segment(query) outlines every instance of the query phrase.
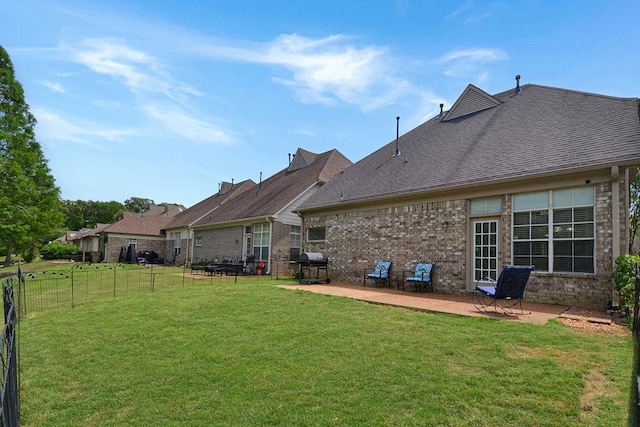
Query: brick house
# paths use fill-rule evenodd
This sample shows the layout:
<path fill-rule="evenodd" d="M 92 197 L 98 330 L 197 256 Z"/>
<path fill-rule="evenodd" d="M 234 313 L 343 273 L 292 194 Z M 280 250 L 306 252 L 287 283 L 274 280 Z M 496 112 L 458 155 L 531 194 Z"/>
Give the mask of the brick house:
<path fill-rule="evenodd" d="M 176 262 L 182 265 L 190 264 L 192 260 L 196 262 L 202 260 L 193 257 L 194 242 L 193 237 L 193 225 L 202 220 L 210 215 L 222 205 L 246 190 L 253 188 L 256 184 L 251 179 L 234 184 L 233 182 L 222 182 L 218 192 L 187 209 L 177 214 L 169 224 L 167 224 L 164 230 L 167 238 L 167 251 L 175 258 Z M 201 240 L 198 240 L 198 247 L 202 247 Z"/>
<path fill-rule="evenodd" d="M 397 277 L 420 262 L 435 262 L 434 291 L 449 293 L 470 293 L 482 277 L 496 277 L 504 264 L 534 265 L 536 270 L 527 287 L 527 300 L 604 309 L 618 300 L 610 285 L 615 258 L 628 250 L 629 184 L 640 161 L 639 99 L 620 98 L 529 84 L 520 86 L 518 77 L 517 88 L 491 95 L 470 84 L 450 108 L 372 153 L 323 186 L 297 210 L 303 218 L 303 249 L 309 252 L 328 252 L 332 279 L 361 283 L 365 267 L 371 270 L 378 259 L 393 260 L 392 275 Z"/>
<path fill-rule="evenodd" d="M 169 225 L 168 232 L 182 228 L 192 241 L 191 258 L 188 262 L 235 260 L 236 261 L 246 260 L 248 256 L 254 256 L 256 262 L 262 261 L 266 263 L 265 273 L 271 272 L 272 262 L 278 262 L 278 266 L 288 269 L 290 260 L 297 260 L 300 252 L 302 220 L 294 212 L 303 202 L 337 174 L 353 164 L 336 149 L 318 154 L 299 148 L 286 168 L 257 184 L 252 181 L 245 181 L 232 188 L 224 187 L 225 192 L 212 196 L 215 200 L 208 205 L 210 209 L 195 204 L 194 208 L 200 209 L 198 214 L 190 212 L 193 208 L 187 209 L 182 218 L 177 217 L 175 222 Z"/>
<path fill-rule="evenodd" d="M 122 217 L 119 221 L 106 227 L 99 233 L 104 254 L 104 262 L 119 262 L 122 250 L 128 250 L 130 246 L 137 253 L 141 251 L 156 252 L 161 258 L 165 258 L 167 244 L 166 243 L 166 236 L 164 232 L 164 227 L 174 219 L 170 216 L 164 216 L 151 213 L 143 213 L 123 212 Z"/>

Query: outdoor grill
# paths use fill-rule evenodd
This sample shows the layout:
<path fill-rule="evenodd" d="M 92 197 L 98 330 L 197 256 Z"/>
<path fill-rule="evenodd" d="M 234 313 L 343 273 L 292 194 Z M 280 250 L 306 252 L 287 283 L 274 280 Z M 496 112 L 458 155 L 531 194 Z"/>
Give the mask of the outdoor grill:
<path fill-rule="evenodd" d="M 309 284 L 314 283 L 330 283 L 330 280 L 328 276 L 328 255 L 324 253 L 314 252 L 303 252 L 300 256 L 298 261 L 299 267 L 299 284 L 304 282 Z M 324 270 L 324 278 L 320 277 L 320 272 Z"/>

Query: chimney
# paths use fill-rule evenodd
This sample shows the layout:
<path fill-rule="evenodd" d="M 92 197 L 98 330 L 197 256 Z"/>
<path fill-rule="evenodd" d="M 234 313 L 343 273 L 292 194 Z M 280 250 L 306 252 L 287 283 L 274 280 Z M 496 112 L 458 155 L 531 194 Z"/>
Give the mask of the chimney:
<path fill-rule="evenodd" d="M 521 92 L 520 81 L 521 76 L 520 75 L 516 75 L 515 80 L 516 78 L 516 84 L 515 93 L 517 94 Z"/>

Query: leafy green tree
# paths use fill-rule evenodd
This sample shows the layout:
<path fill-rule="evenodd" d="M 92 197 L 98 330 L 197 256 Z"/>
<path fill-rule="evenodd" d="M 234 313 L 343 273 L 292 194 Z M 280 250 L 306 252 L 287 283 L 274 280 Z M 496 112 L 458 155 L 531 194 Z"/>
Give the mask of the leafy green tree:
<path fill-rule="evenodd" d="M 79 200 L 75 201 L 67 200 L 62 201 L 62 208 L 66 217 L 65 226 L 67 230 L 79 230 L 85 228 L 93 228 L 99 223 L 106 224 L 116 222 L 124 208 L 122 203 L 114 201 L 107 202 L 95 201 L 85 201 Z"/>
<path fill-rule="evenodd" d="M 640 231 L 640 168 L 638 168 L 630 186 L 630 201 L 629 224 L 629 253 L 631 253 L 634 240 L 638 235 Z"/>
<path fill-rule="evenodd" d="M 132 197 L 124 201 L 125 209 L 126 211 L 131 212 L 139 213 L 143 213 L 149 210 L 150 205 L 154 204 L 154 200 L 144 198 L 136 197 Z"/>
<path fill-rule="evenodd" d="M 6 265 L 10 265 L 12 253 L 17 252 L 33 253 L 46 238 L 54 234 L 62 224 L 63 218 L 60 207 L 59 190 L 47 164 L 40 145 L 35 139 L 34 129 L 36 121 L 25 101 L 23 89 L 20 83 L 16 80 L 13 65 L 6 50 L 0 45 L 0 246 L 7 247 Z"/>

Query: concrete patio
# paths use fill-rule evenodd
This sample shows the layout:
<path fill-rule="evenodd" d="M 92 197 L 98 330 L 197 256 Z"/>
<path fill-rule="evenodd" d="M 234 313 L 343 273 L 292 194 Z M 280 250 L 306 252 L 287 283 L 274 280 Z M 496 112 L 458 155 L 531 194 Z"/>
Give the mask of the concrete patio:
<path fill-rule="evenodd" d="M 333 282 L 329 284 L 314 284 L 282 285 L 281 288 L 304 291 L 351 298 L 371 303 L 388 305 L 426 311 L 447 313 L 468 316 L 484 317 L 515 321 L 543 324 L 554 318 L 561 317 L 571 319 L 576 319 L 586 317 L 589 322 L 608 324 L 612 323 L 612 316 L 606 313 L 587 311 L 563 305 L 546 304 L 530 302 L 523 300 L 524 315 L 517 309 L 514 314 L 496 313 L 488 313 L 479 310 L 472 304 L 471 295 L 460 295 L 426 292 L 422 293 L 377 287 L 366 287 L 354 284 Z"/>

